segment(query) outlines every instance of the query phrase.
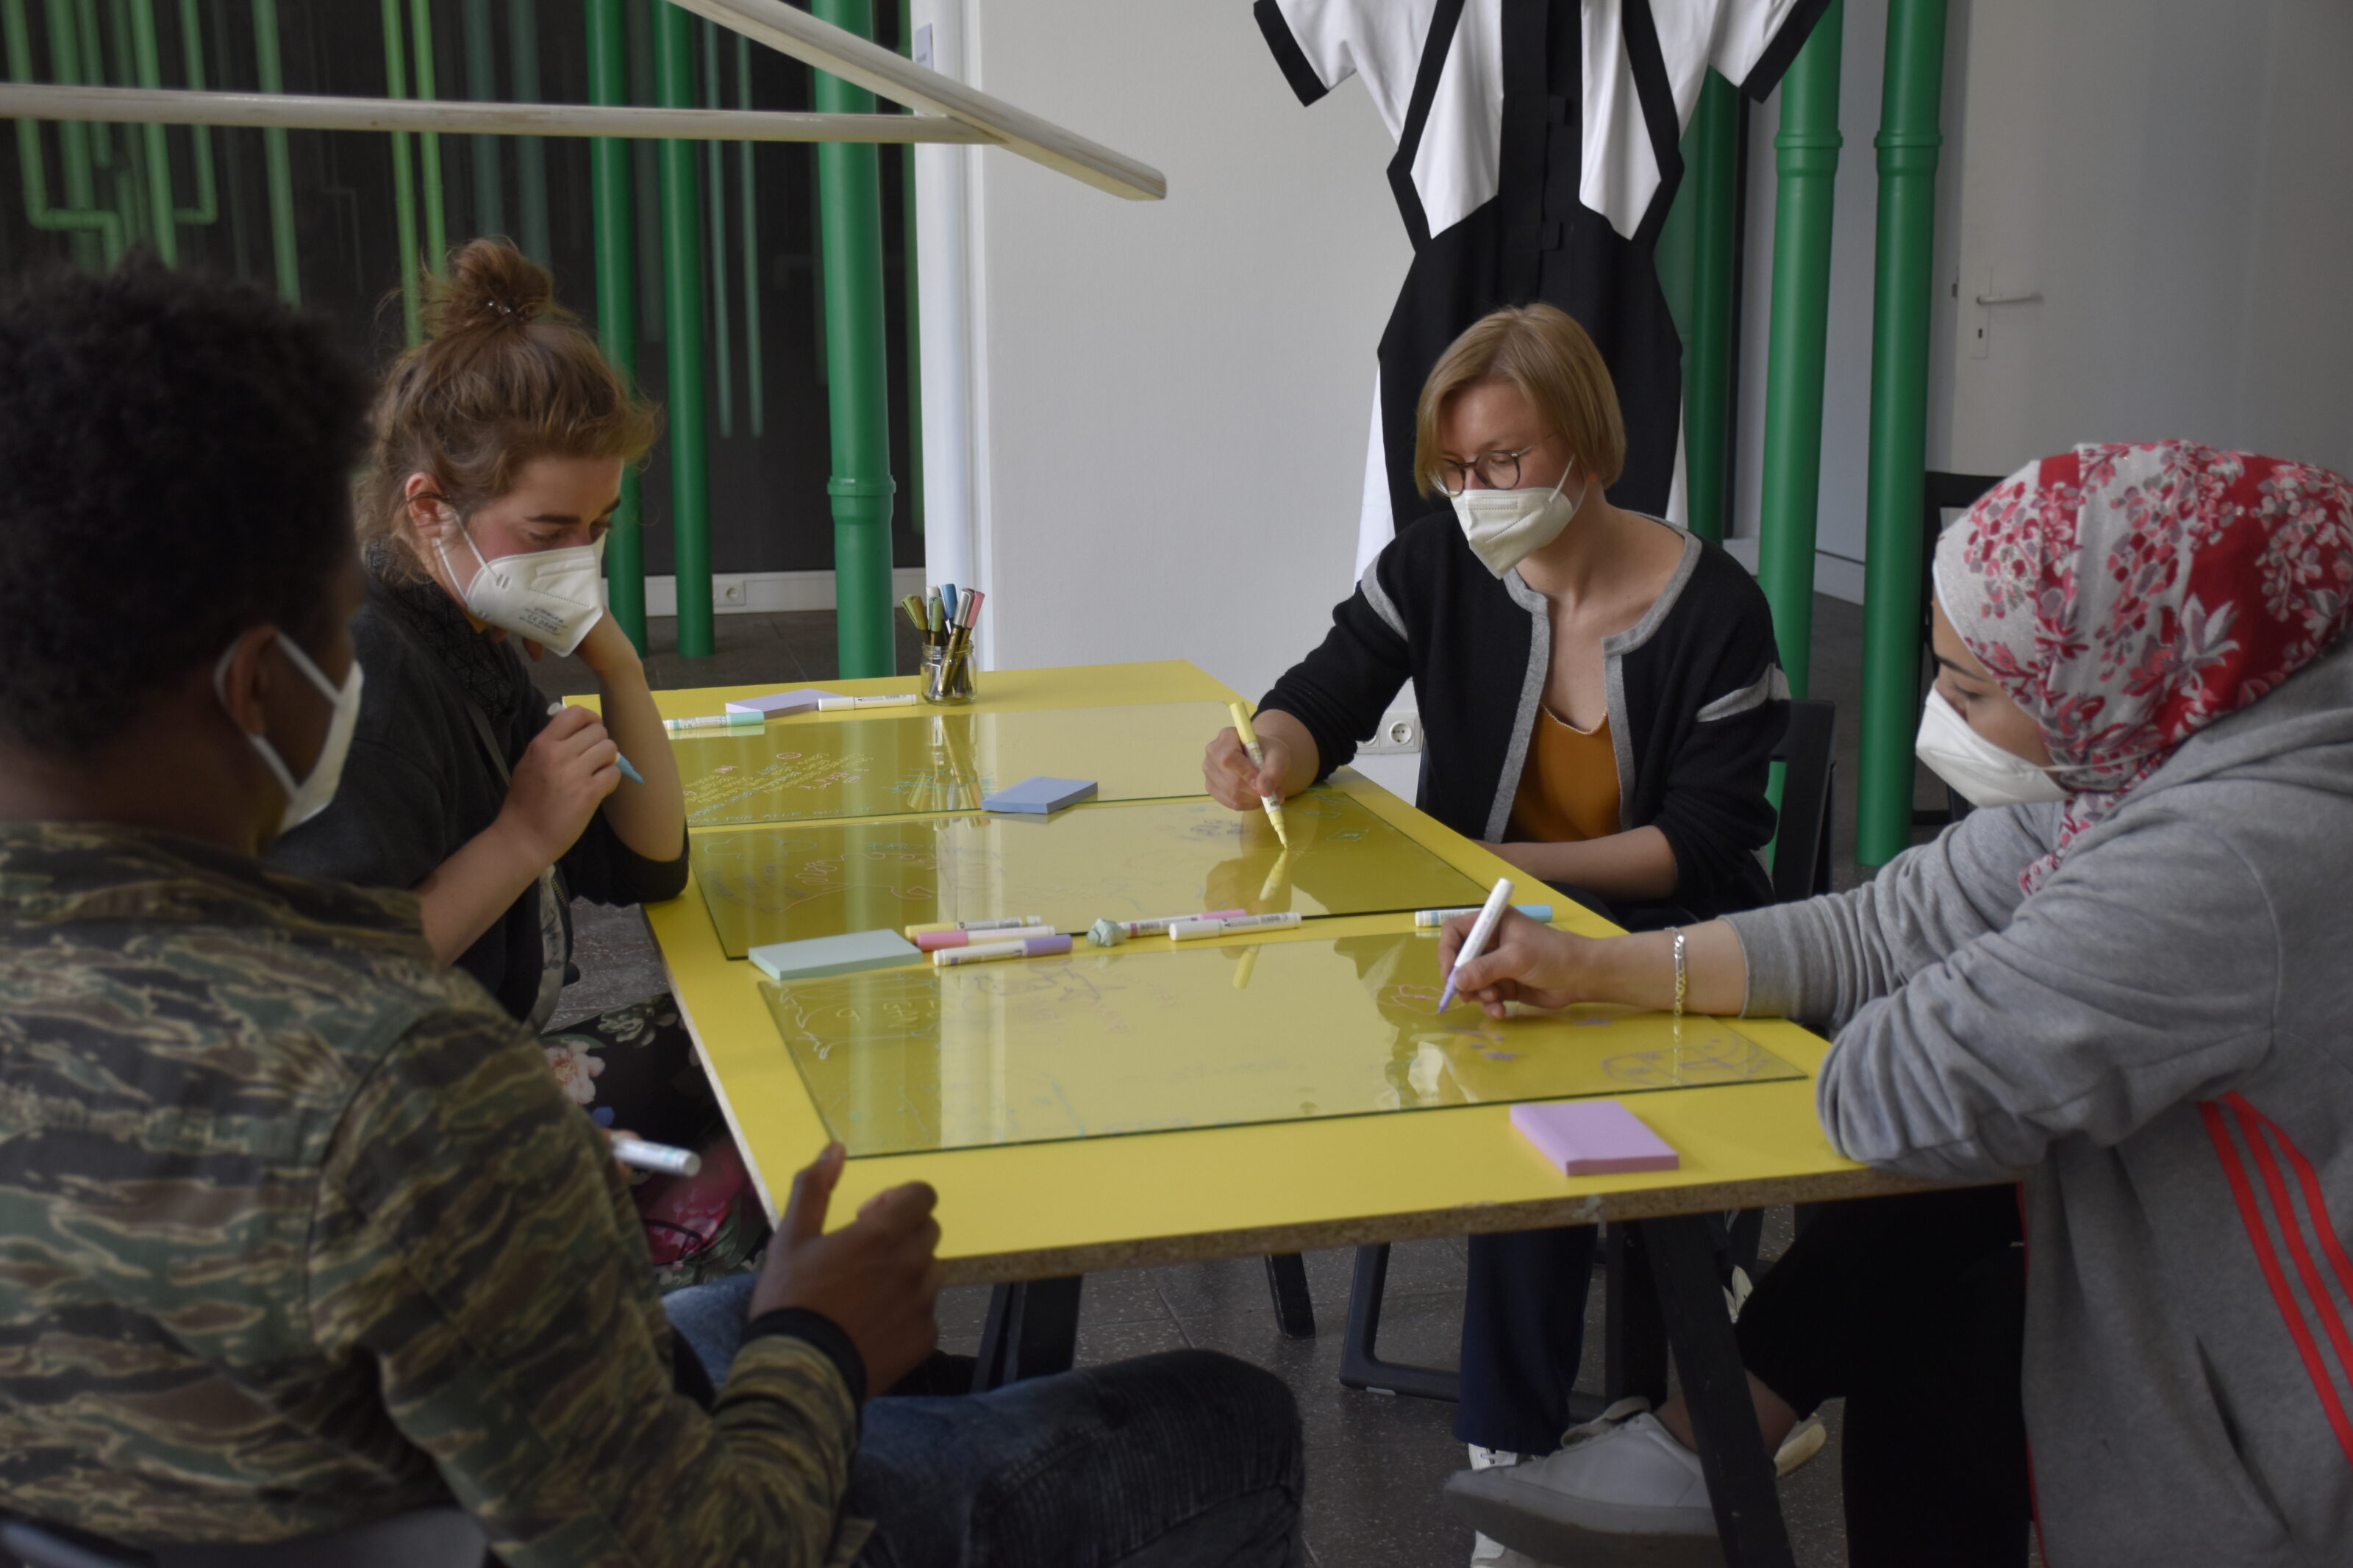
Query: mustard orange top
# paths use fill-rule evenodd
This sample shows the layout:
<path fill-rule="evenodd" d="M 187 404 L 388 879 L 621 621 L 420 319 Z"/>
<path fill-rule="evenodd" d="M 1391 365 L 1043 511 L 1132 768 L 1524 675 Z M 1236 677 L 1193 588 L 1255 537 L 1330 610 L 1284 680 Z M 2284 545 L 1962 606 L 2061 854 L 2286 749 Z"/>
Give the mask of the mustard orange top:
<path fill-rule="evenodd" d="M 1542 842 L 1580 842 L 1620 832 L 1620 793 L 1614 749 L 1607 717 L 1591 731 L 1577 731 L 1541 706 L 1515 795 L 1512 816 L 1516 832 L 1526 839 Z"/>

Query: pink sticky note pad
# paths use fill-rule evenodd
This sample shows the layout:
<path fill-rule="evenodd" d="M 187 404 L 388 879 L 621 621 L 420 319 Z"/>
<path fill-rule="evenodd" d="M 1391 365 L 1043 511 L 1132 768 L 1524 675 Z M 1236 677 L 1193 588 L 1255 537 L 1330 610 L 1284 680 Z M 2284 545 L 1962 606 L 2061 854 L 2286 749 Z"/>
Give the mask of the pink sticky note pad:
<path fill-rule="evenodd" d="M 1680 1156 L 1619 1100 L 1604 1099 L 1517 1104 L 1510 1111 L 1513 1124 L 1548 1161 L 1572 1177 L 1678 1169 Z"/>

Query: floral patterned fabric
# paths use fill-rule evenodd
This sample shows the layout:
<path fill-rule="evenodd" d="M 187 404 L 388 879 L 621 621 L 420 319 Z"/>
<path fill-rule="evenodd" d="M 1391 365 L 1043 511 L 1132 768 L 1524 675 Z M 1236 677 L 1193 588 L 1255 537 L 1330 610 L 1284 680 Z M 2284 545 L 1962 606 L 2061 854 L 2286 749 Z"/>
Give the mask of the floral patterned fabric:
<path fill-rule="evenodd" d="M 1937 599 L 1957 634 L 2007 693 L 2038 721 L 2068 795 L 2056 849 L 2021 875 L 2027 893 L 2039 889 L 2082 834 L 2110 813 L 2199 729 L 2256 700 L 2333 645 L 2346 630 L 2353 595 L 2353 485 L 2328 469 L 2188 443 L 2084 446 L 2025 467 L 1988 494 L 1939 539 L 1935 562 Z"/>
<path fill-rule="evenodd" d="M 560 1088 L 600 1125 L 700 1152 L 703 1169 L 694 1177 L 670 1177 L 637 1170 L 628 1174 L 659 1289 L 665 1293 L 744 1271 L 755 1264 L 768 1233 L 765 1217 L 672 997 L 664 994 L 580 1020 L 542 1037 L 543 1052 Z"/>

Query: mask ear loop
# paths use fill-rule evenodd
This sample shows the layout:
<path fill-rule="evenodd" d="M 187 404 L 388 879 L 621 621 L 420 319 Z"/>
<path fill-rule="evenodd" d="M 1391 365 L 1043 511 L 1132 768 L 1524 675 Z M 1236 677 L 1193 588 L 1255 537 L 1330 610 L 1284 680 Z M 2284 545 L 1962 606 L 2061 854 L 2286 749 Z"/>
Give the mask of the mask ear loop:
<path fill-rule="evenodd" d="M 227 700 L 225 681 L 227 671 L 236 653 L 237 646 L 233 641 L 216 661 L 212 680 L 216 699 L 233 724 L 263 760 L 290 802 L 296 797 L 299 788 L 284 761 L 266 734 L 246 731 L 237 719 Z M 301 656 L 299 664 L 315 681 L 323 679 L 306 656 Z M 291 649 L 292 644 L 282 634 L 274 632 L 273 637 Z"/>

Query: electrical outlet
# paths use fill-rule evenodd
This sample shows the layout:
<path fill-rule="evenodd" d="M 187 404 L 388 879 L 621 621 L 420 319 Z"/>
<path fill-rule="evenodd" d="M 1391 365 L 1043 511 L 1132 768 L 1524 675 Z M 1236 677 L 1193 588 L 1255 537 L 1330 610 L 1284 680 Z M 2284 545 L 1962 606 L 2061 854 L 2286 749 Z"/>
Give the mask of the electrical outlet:
<path fill-rule="evenodd" d="M 712 579 L 713 602 L 716 607 L 741 609 L 748 607 L 748 585 L 743 576 L 717 576 Z"/>
<path fill-rule="evenodd" d="M 1374 755 L 1415 753 L 1422 749 L 1423 738 L 1417 710 L 1394 710 L 1385 716 L 1372 739 L 1358 748 L 1359 753 Z"/>

